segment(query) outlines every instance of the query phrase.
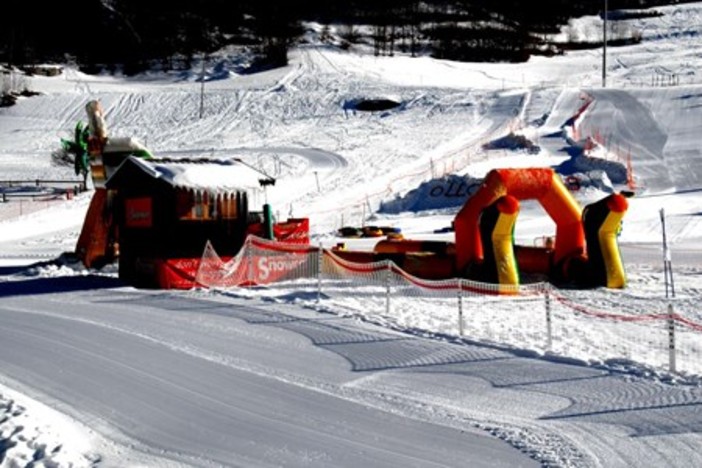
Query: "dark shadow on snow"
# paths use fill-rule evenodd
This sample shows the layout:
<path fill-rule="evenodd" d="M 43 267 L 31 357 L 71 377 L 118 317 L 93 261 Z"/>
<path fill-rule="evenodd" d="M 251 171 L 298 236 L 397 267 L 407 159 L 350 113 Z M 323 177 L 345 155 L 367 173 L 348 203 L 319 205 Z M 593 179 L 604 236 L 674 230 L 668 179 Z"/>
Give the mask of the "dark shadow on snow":
<path fill-rule="evenodd" d="M 349 100 L 344 103 L 344 110 L 350 110 L 372 112 L 390 110 L 399 107 L 402 103 L 389 99 L 359 99 L 355 100 Z"/>
<path fill-rule="evenodd" d="M 596 405 L 582 401 L 574 401 L 570 407 L 540 419 L 549 420 L 585 421 L 593 423 L 625 425 L 631 428 L 634 432 L 631 437 L 641 437 L 702 432 L 702 405 L 698 391 L 693 401 L 671 400 L 667 394 L 651 398 L 643 396 L 644 400 L 634 399 L 627 401 L 612 401 L 608 404 Z"/>
<path fill-rule="evenodd" d="M 357 111 L 364 112 L 380 112 L 380 118 L 390 116 L 392 110 L 402 110 L 406 104 L 391 99 L 381 98 L 378 99 L 351 99 L 344 102 L 342 107 L 346 116 L 347 116 L 350 111 L 354 115 Z"/>
<path fill-rule="evenodd" d="M 88 275 L 86 276 L 69 276 L 32 278 L 14 281 L 4 281 L 0 282 L 0 298 L 5 297 L 30 295 L 60 293 L 75 291 L 116 288 L 125 286 L 118 278 L 96 275 Z M 5 273 L 2 268 L 0 273 Z"/>

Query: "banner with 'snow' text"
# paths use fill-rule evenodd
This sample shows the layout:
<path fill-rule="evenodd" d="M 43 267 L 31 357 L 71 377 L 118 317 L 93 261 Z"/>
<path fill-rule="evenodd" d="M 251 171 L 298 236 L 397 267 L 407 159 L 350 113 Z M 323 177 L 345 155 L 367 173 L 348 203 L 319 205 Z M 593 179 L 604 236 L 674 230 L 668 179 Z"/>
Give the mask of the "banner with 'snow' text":
<path fill-rule="evenodd" d="M 240 254 L 228 261 L 220 259 L 209 244 L 205 250 L 195 280 L 201 285 L 211 287 L 225 287 L 269 284 L 282 281 L 308 277 L 316 277 L 318 269 L 318 248 L 307 245 L 283 243 L 250 236 L 241 250 Z"/>

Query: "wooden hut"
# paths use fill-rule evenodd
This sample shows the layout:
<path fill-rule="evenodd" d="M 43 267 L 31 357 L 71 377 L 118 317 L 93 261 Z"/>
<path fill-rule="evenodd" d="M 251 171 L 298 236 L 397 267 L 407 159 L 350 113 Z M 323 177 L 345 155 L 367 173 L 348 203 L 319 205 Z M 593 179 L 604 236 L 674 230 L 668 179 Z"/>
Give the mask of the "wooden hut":
<path fill-rule="evenodd" d="M 239 251 L 245 239 L 249 215 L 249 200 L 258 199 L 262 192 L 261 185 L 271 181 L 266 175 L 237 160 L 199 162 L 195 160 L 147 160 L 129 156 L 106 182 L 105 186 L 112 195 L 112 210 L 119 246 L 119 278 L 137 287 L 180 288 L 192 287 L 199 262 L 207 241 L 211 243 L 220 256 L 233 256 Z"/>

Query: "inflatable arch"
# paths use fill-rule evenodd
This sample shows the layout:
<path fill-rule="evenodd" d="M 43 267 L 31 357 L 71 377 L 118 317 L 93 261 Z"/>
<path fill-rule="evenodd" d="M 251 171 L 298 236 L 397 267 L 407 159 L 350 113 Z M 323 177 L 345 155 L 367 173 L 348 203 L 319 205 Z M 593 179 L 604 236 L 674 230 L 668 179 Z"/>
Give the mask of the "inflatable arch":
<path fill-rule="evenodd" d="M 537 199 L 556 224 L 556 234 L 553 263 L 557 264 L 569 258 L 584 256 L 585 250 L 585 238 L 581 220 L 581 209 L 577 202 L 570 194 L 556 173 L 551 168 L 530 168 L 528 169 L 496 169 L 489 172 L 479 190 L 467 201 L 454 220 L 456 247 L 456 263 L 457 271 L 462 272 L 466 271 L 470 264 L 483 261 L 483 247 L 480 236 L 479 219 L 483 210 L 505 195 L 509 195 L 518 200 Z"/>
<path fill-rule="evenodd" d="M 584 286 L 605 286 L 611 288 L 623 288 L 627 282 L 616 239 L 628 204 L 622 194 L 612 194 L 582 210 L 555 172 L 549 168 L 531 168 L 527 169 L 497 169 L 490 172 L 477 192 L 467 201 L 454 220 L 455 236 L 455 267 L 459 274 L 478 274 L 479 279 L 503 285 L 519 285 L 519 268 L 524 267 L 527 271 L 546 274 L 557 281 L 569 282 Z M 519 200 L 537 199 L 556 224 L 555 244 L 547 248 L 514 246 L 513 231 L 519 209 Z"/>

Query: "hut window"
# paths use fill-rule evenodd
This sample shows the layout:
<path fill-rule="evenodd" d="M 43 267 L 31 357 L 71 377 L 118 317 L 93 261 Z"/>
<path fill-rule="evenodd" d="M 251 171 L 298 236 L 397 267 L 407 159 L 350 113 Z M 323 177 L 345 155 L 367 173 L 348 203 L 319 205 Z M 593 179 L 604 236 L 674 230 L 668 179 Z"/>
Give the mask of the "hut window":
<path fill-rule="evenodd" d="M 218 198 L 219 214 L 222 219 L 233 219 L 237 218 L 238 214 L 237 205 L 237 196 L 226 195 Z"/>
<path fill-rule="evenodd" d="M 176 205 L 177 215 L 179 219 L 190 219 L 192 210 L 194 205 L 194 201 L 193 194 L 190 192 L 182 189 L 178 189 L 176 193 Z"/>
<path fill-rule="evenodd" d="M 180 220 L 207 220 L 212 219 L 216 214 L 216 208 L 214 205 L 214 197 L 206 192 L 193 192 L 184 190 L 177 193 L 177 211 Z"/>
<path fill-rule="evenodd" d="M 195 219 L 201 219 L 205 218 L 207 197 L 205 193 L 197 192 L 195 195 L 195 200 L 193 208 L 192 217 Z"/>

